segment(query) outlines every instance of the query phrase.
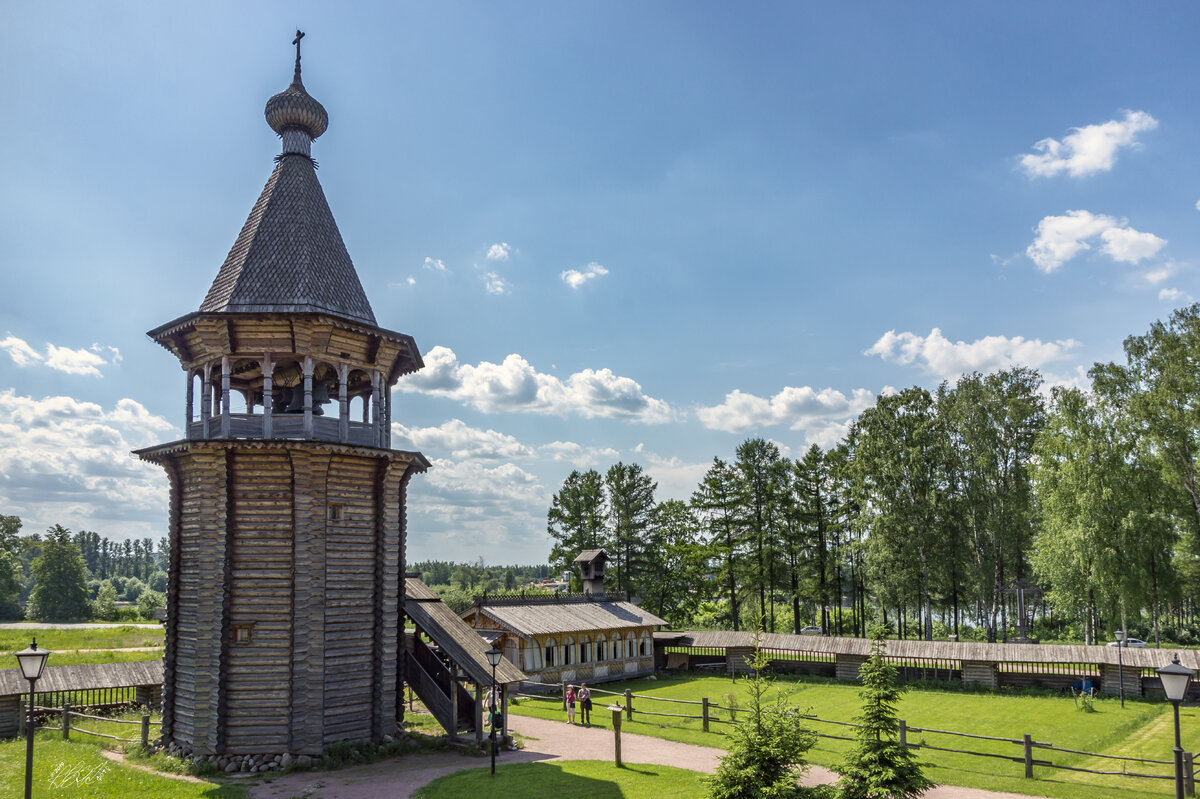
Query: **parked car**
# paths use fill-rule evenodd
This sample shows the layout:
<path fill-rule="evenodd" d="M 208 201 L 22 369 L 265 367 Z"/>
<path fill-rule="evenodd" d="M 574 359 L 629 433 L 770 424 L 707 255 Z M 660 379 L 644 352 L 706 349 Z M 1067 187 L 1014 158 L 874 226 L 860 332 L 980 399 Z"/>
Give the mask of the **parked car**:
<path fill-rule="evenodd" d="M 1124 642 L 1112 641 L 1106 645 L 1113 647 L 1122 646 L 1129 648 L 1146 648 L 1147 644 L 1145 641 L 1134 638 L 1127 638 Z"/>
<path fill-rule="evenodd" d="M 823 634 L 822 628 L 814 625 L 804 626 L 800 631 L 800 635 L 811 635 L 818 636 Z"/>

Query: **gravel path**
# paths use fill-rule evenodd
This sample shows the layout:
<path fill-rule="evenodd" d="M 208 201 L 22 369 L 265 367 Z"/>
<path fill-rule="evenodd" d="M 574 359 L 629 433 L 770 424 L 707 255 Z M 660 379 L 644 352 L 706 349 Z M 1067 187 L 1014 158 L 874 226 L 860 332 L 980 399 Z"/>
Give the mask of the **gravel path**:
<path fill-rule="evenodd" d="M 448 752 L 403 757 L 403 758 L 330 772 L 295 773 L 250 788 L 253 799 L 284 799 L 305 794 L 313 799 L 409 799 L 414 791 L 441 776 L 470 768 L 487 767 L 489 759 Z M 517 752 L 501 752 L 497 765 L 552 760 L 611 760 L 613 756 L 613 733 L 608 729 L 590 728 L 523 716 L 509 716 L 513 730 L 525 738 L 525 749 Z M 687 744 L 636 734 L 622 734 L 623 762 L 665 765 L 709 773 L 715 770 L 723 750 Z M 926 799 L 1030 799 L 1025 795 L 944 785 L 925 794 Z M 805 776 L 804 784 L 811 785 L 836 782 L 837 774 L 814 765 Z"/>

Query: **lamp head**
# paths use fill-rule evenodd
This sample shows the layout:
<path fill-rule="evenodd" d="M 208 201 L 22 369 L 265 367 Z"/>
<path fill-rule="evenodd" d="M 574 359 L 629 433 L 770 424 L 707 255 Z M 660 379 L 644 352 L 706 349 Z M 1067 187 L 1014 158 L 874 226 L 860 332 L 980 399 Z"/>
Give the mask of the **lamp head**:
<path fill-rule="evenodd" d="M 25 679 L 35 681 L 40 678 L 50 652 L 49 650 L 39 649 L 34 638 L 31 647 L 16 653 L 22 673 Z"/>
<path fill-rule="evenodd" d="M 1172 663 L 1157 670 L 1167 698 L 1173 702 L 1180 702 L 1184 699 L 1189 682 L 1194 673 L 1191 669 L 1181 665 L 1177 654 L 1174 655 Z"/>
<path fill-rule="evenodd" d="M 497 666 L 502 656 L 502 651 L 494 647 L 486 651 L 485 654 L 489 663 L 493 668 Z"/>
<path fill-rule="evenodd" d="M 1116 630 L 1114 633 L 1114 637 L 1117 642 L 1122 643 L 1126 641 L 1127 637 L 1127 632 L 1124 630 Z"/>

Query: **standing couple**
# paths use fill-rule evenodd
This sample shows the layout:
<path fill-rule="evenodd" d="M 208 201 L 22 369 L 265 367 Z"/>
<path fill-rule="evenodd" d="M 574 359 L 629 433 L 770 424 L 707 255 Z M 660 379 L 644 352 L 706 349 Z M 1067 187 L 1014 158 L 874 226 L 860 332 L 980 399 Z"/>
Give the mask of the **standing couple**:
<path fill-rule="evenodd" d="M 590 713 L 592 705 L 590 691 L 585 683 L 581 683 L 578 692 L 574 685 L 568 685 L 564 700 L 569 725 L 575 723 L 575 705 L 578 700 L 580 708 L 581 723 L 590 727 Z"/>

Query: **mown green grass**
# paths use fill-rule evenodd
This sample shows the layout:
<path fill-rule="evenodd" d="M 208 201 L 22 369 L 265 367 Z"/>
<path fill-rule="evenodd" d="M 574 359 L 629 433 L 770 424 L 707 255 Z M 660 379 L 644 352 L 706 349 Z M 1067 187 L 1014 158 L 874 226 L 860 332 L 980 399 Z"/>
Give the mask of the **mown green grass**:
<path fill-rule="evenodd" d="M 493 796 L 586 797 L 590 799 L 693 799 L 706 795 L 701 774 L 667 766 L 628 764 L 620 768 L 607 761 L 557 761 L 552 763 L 533 763 L 498 766 L 494 778 L 488 767 L 465 770 L 438 779 L 414 793 L 414 799 L 476 799 Z"/>
<path fill-rule="evenodd" d="M 51 650 L 52 654 L 48 664 L 57 663 L 60 651 L 87 649 L 118 649 L 136 647 L 162 647 L 164 643 L 164 633 L 162 629 L 139 628 L 126 625 L 98 628 L 64 628 L 0 629 L 0 658 L 27 648 L 35 637 L 40 648 Z"/>
<path fill-rule="evenodd" d="M 1169 761 L 1173 742 L 1169 705 L 1128 700 L 1124 710 L 1117 699 L 1098 699 L 1095 713 L 1078 712 L 1070 696 L 1062 696 L 914 689 L 903 695 L 899 714 L 910 726 L 1019 739 L 1028 732 L 1035 740 L 1082 751 L 1131 755 Z M 1022 762 L 920 749 L 929 777 L 937 782 L 1067 799 L 1090 799 L 1101 789 L 1120 789 L 1123 799 L 1144 799 L 1173 795 L 1172 782 L 1084 774 L 1040 767 L 1035 769 L 1035 780 L 1025 780 Z M 716 723 L 704 734 L 699 720 L 641 715 L 638 710 L 699 714 L 699 707 L 634 699 L 634 720 L 624 720 L 622 730 L 701 745 L 724 747 L 726 724 Z M 781 678 L 776 686 L 788 695 L 788 702 L 826 720 L 851 721 L 860 709 L 859 687 L 816 678 Z M 735 684 L 723 677 L 685 676 L 607 684 L 603 688 L 667 698 L 698 700 L 705 695 L 714 703 L 726 706 L 728 693 L 734 693 L 743 708 L 747 702 L 744 679 Z M 1021 758 L 1022 747 L 1011 743 L 913 732 L 908 741 Z M 1034 757 L 1060 764 L 1107 770 L 1121 770 L 1120 762 L 1034 749 Z M 808 755 L 811 762 L 833 768 L 840 762 L 850 743 L 823 737 Z M 526 699 L 512 713 L 564 720 L 560 699 Z M 1200 712 L 1186 709 L 1181 713 L 1185 745 L 1200 745 Z M 604 707 L 616 698 L 593 691 L 593 726 L 611 727 L 611 713 Z M 851 728 L 815 722 L 810 725 L 821 734 L 851 737 Z M 1130 766 L 1127 770 L 1171 775 L 1171 766 Z M 728 712 L 714 709 L 711 717 L 728 720 Z"/>
<path fill-rule="evenodd" d="M 79 740 L 63 741 L 59 732 L 44 731 L 36 735 L 34 752 L 33 793 L 39 799 L 77 799 L 84 796 L 94 799 L 246 799 L 245 788 L 206 781 L 202 782 L 185 781 L 150 773 L 111 761 L 103 757 L 100 746 Z M 23 797 L 26 747 L 24 738 L 0 742 L 0 797 Z"/>

